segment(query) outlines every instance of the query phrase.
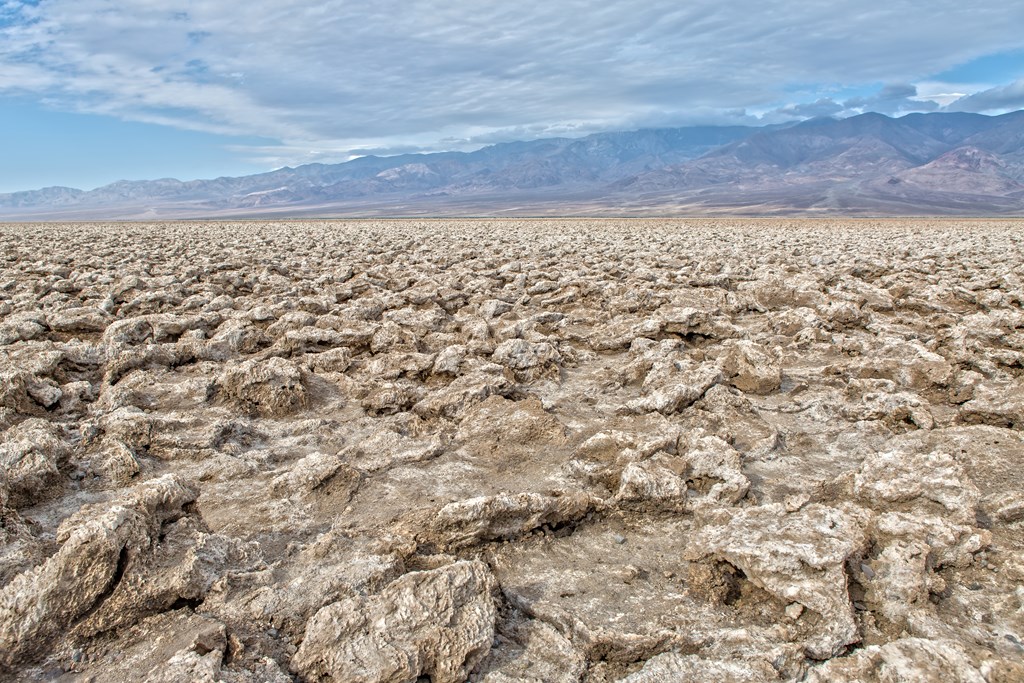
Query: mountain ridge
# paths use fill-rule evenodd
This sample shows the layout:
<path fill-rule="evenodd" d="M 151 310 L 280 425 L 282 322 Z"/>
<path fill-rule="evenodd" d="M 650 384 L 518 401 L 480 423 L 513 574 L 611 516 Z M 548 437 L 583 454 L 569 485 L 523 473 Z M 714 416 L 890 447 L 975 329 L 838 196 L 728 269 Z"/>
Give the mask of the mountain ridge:
<path fill-rule="evenodd" d="M 655 214 L 792 214 L 807 213 L 955 215 L 1024 215 L 1024 111 L 995 116 L 961 113 L 911 114 L 897 119 L 871 112 L 843 119 L 819 118 L 784 125 L 666 128 L 600 133 L 578 138 L 551 138 L 493 144 L 471 152 L 414 153 L 385 157 L 372 155 L 337 164 L 309 164 L 250 175 L 199 180 L 123 180 L 88 191 L 57 186 L 0 195 L 0 219 L 29 220 L 380 215 Z"/>

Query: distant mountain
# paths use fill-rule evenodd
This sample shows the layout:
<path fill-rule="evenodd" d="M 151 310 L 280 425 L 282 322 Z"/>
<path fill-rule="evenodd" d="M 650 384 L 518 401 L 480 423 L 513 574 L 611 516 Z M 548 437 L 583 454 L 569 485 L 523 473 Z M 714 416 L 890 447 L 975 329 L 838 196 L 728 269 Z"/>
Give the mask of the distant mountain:
<path fill-rule="evenodd" d="M 195 180 L 120 181 L 91 191 L 55 187 L 0 195 L 0 220 L 37 220 L 262 216 L 593 214 L 688 214 L 711 213 L 764 214 L 833 213 L 837 214 L 1024 215 L 1024 111 L 993 117 L 963 113 L 912 114 L 899 118 L 870 113 L 844 119 L 819 118 L 780 127 L 692 127 L 595 134 L 579 139 L 557 138 L 497 144 L 475 151 L 359 158 L 343 164 L 313 164 L 242 177 Z"/>
<path fill-rule="evenodd" d="M 963 146 L 948 152 L 924 165 L 908 169 L 897 174 L 888 183 L 892 185 L 898 184 L 892 180 L 911 183 L 923 188 L 954 193 L 961 192 L 983 195 L 1007 195 L 1023 191 L 1024 187 L 1017 179 L 1021 176 L 1021 167 L 1007 162 L 997 154 L 971 146 Z"/>
<path fill-rule="evenodd" d="M 1024 111 L 996 117 L 968 114 L 915 114 L 896 119 L 872 113 L 841 120 L 813 119 L 782 130 L 761 131 L 711 151 L 697 159 L 621 179 L 607 202 L 634 203 L 637 197 L 657 205 L 676 203 L 691 211 L 719 209 L 754 213 L 794 213 L 806 211 L 859 214 L 958 214 L 999 215 L 1024 213 L 1019 181 L 1024 180 Z"/>

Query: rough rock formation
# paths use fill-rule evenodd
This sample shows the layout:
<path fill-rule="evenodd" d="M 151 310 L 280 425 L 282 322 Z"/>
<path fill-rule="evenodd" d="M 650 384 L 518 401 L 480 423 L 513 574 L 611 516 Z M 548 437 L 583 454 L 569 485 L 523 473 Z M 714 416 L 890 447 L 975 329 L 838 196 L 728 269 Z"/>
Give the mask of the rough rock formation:
<path fill-rule="evenodd" d="M 1024 236 L 1013 222 L 741 221 L 367 221 L 346 222 L 0 225 L 0 679 L 81 681 L 605 683 L 663 681 L 1024 681 L 1024 412 Z"/>
<path fill-rule="evenodd" d="M 828 659 L 859 639 L 853 607 L 849 598 L 845 565 L 849 558 L 863 549 L 865 539 L 860 516 L 839 509 L 813 504 L 789 513 L 783 504 L 776 503 L 733 511 L 723 511 L 701 529 L 691 539 L 685 555 L 688 560 L 721 560 L 742 571 L 745 577 L 790 606 L 798 605 L 790 611 L 799 615 L 804 607 L 812 610 L 821 619 L 815 634 L 807 643 L 808 654 L 816 659 Z"/>
<path fill-rule="evenodd" d="M 225 397 L 236 402 L 242 410 L 264 416 L 280 415 L 295 411 L 306 402 L 306 394 L 300 369 L 293 363 L 281 358 L 274 357 L 264 361 L 246 361 L 236 366 L 228 368 L 219 379 L 218 384 Z"/>
<path fill-rule="evenodd" d="M 84 508 L 61 524 L 56 537 L 61 549 L 39 566 L 17 576 L 0 591 L 0 643 L 3 654 L 0 664 L 11 665 L 47 652 L 55 639 L 72 626 L 86 630 L 90 634 L 137 618 L 137 612 L 150 610 L 149 594 L 160 593 L 159 587 L 141 579 L 134 588 L 127 585 L 140 564 L 153 552 L 160 552 L 157 536 L 165 537 L 164 529 L 185 514 L 182 507 L 195 500 L 197 490 L 171 476 L 165 476 L 142 485 L 113 504 L 99 509 Z M 189 567 L 169 567 L 170 571 L 188 573 Z M 125 593 L 131 594 L 126 604 L 117 604 Z M 196 596 L 174 596 L 168 602 L 167 607 L 178 598 Z"/>
<path fill-rule="evenodd" d="M 379 594 L 368 598 L 357 597 L 331 604 L 318 611 L 307 624 L 302 644 L 292 661 L 293 667 L 309 681 L 342 681 L 354 683 L 383 683 L 391 681 L 414 681 L 422 674 L 439 683 L 462 682 L 489 650 L 493 639 L 496 610 L 491 592 L 496 588 L 486 564 L 476 561 L 457 563 L 430 571 L 408 573 L 393 582 Z"/>
<path fill-rule="evenodd" d="M 883 646 L 872 646 L 859 651 L 850 656 L 836 659 L 812 671 L 806 680 L 810 683 L 865 683 L 882 682 L 905 683 L 918 682 L 983 683 L 987 680 L 952 643 L 908 638 L 890 642 Z"/>

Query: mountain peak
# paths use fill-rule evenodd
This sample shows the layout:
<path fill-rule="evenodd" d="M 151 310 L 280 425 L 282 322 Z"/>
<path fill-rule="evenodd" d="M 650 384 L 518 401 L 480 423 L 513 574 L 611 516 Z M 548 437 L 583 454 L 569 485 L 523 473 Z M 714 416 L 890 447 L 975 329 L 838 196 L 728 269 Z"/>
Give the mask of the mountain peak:
<path fill-rule="evenodd" d="M 121 181 L 90 191 L 56 188 L 0 195 L 0 216 L 18 220 L 206 216 L 427 214 L 432 215 L 535 213 L 718 211 L 762 212 L 926 213 L 1021 213 L 1024 209 L 1024 112 L 996 117 L 957 113 L 916 114 L 898 118 L 871 112 L 844 119 L 821 117 L 798 123 L 758 127 L 706 126 L 597 133 L 580 138 L 555 138 L 499 143 L 471 152 L 416 153 L 384 157 L 369 155 L 338 164 L 315 163 L 247 176 L 183 182 L 169 178 L 152 181 Z"/>
<path fill-rule="evenodd" d="M 943 166 L 973 172 L 982 172 L 990 170 L 1002 170 L 1006 168 L 1006 164 L 996 154 L 971 146 L 963 146 L 950 151 L 926 165 L 933 167 Z"/>

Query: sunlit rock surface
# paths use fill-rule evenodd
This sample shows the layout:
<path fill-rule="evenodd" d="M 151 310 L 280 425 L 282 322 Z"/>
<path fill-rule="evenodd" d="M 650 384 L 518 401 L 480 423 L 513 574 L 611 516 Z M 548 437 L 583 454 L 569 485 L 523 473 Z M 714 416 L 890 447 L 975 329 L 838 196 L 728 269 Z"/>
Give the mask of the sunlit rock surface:
<path fill-rule="evenodd" d="M 608 220 L 370 221 L 4 225 L 0 236 L 0 679 L 16 681 L 312 681 L 566 683 L 685 681 L 1024 681 L 1024 229 L 1015 221 Z"/>

